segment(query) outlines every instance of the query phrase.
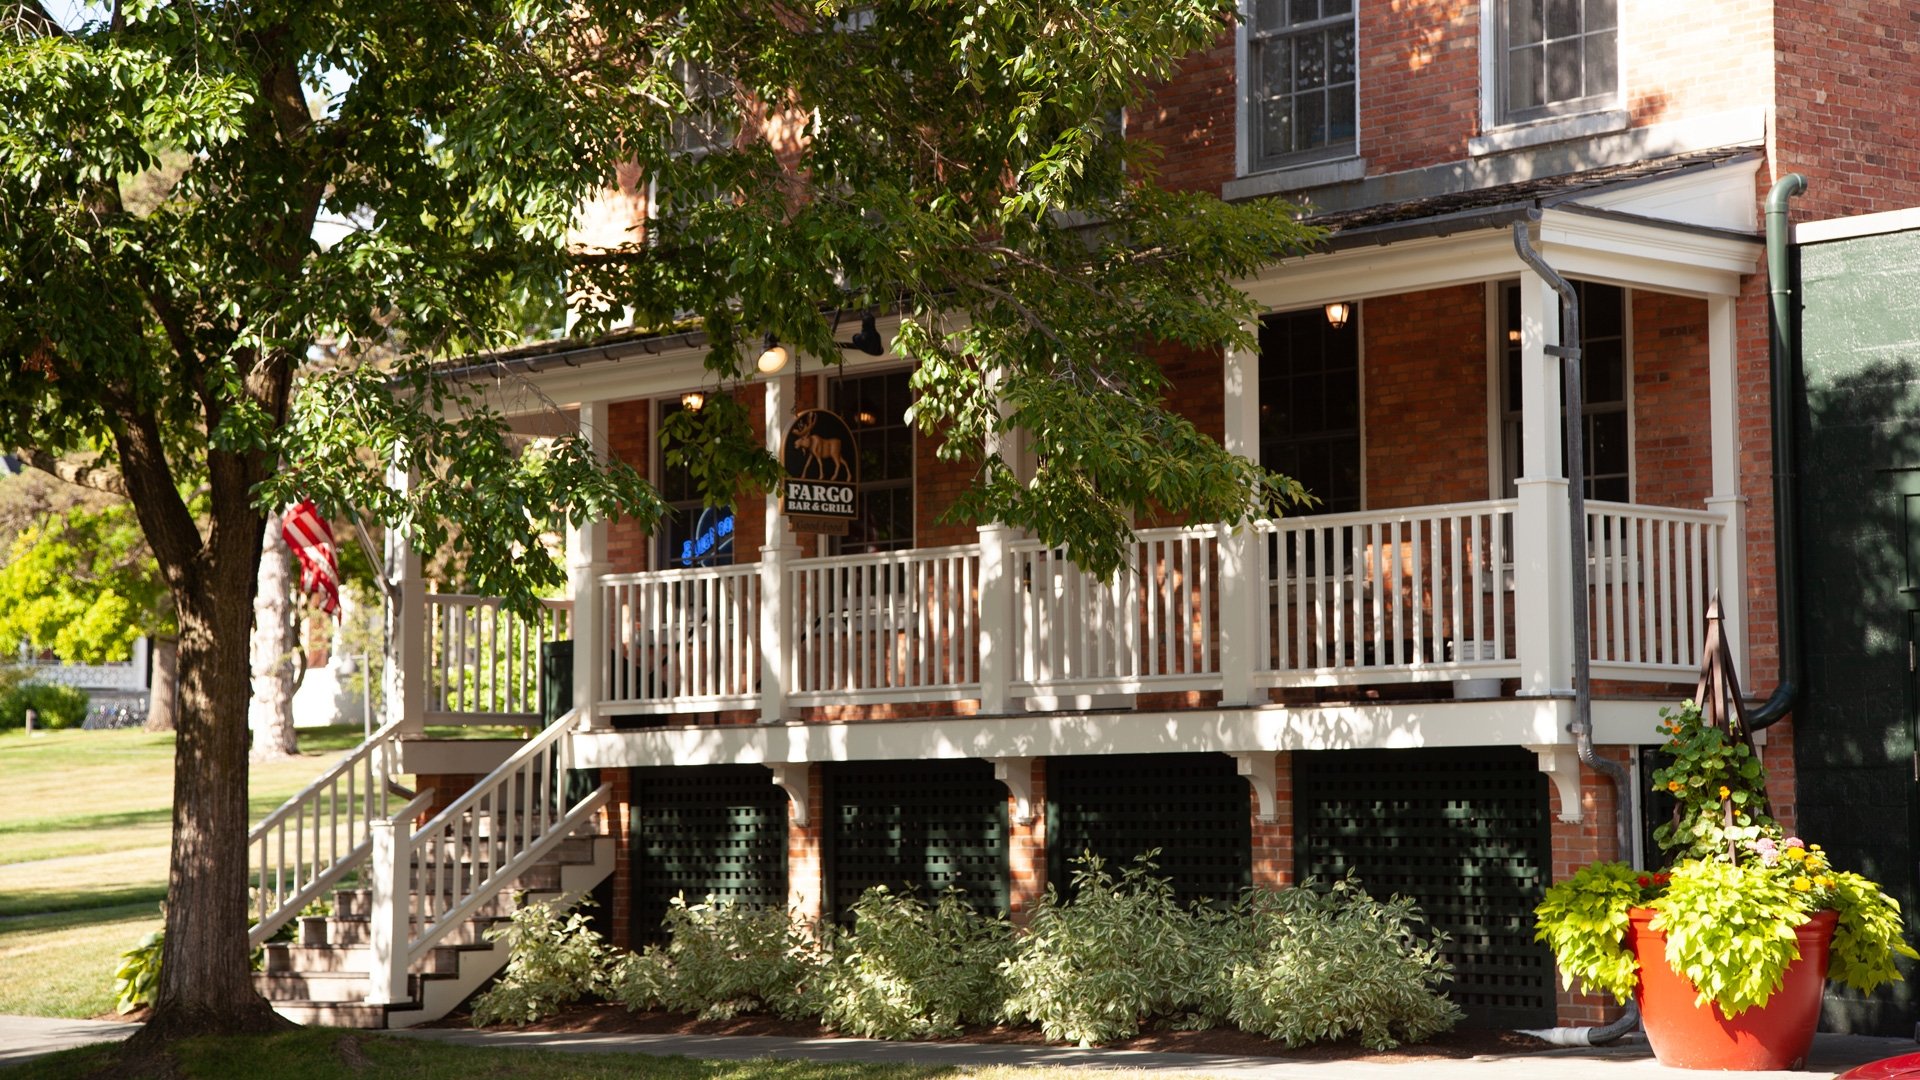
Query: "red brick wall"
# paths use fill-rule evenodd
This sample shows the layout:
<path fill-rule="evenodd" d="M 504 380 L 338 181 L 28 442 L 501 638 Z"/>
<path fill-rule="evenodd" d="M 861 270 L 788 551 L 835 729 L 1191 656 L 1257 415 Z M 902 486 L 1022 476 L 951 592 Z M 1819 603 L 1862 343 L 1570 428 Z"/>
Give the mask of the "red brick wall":
<path fill-rule="evenodd" d="M 1008 798 L 1009 916 L 1014 923 L 1024 925 L 1044 893 L 1047 884 L 1046 789 L 1046 763 L 1043 757 L 1031 761 L 1031 797 L 1032 821 L 1024 826 L 1014 822 L 1015 805 L 1011 793 Z"/>
<path fill-rule="evenodd" d="M 634 468 L 650 480 L 658 479 L 652 471 L 651 402 L 646 400 L 614 402 L 607 410 L 608 444 L 612 457 Z M 610 521 L 607 531 L 607 559 L 612 573 L 631 573 L 650 569 L 650 545 L 647 532 L 639 522 L 629 519 Z"/>
<path fill-rule="evenodd" d="M 1578 765 L 1581 821 L 1573 824 L 1560 819 L 1561 807 L 1557 788 L 1550 794 L 1552 882 L 1564 881 L 1580 868 L 1593 862 L 1627 858 L 1627 853 L 1619 852 L 1615 841 L 1616 801 L 1612 782 L 1603 773 Z M 1583 993 L 1556 988 L 1557 1018 L 1561 1025 L 1581 1026 L 1608 1022 L 1621 1012 L 1610 996 Z M 1632 758 L 1629 751 L 1622 747 L 1597 747 L 1596 752 L 1602 757 L 1626 766 Z"/>
<path fill-rule="evenodd" d="M 823 838 L 824 834 L 824 785 L 821 765 L 807 765 L 809 812 L 809 824 L 803 827 L 793 823 L 790 815 L 788 869 L 789 889 L 788 908 L 799 918 L 816 922 L 824 918 Z"/>
<path fill-rule="evenodd" d="M 1776 105 L 1775 173 L 1800 172 L 1809 179 L 1809 190 L 1794 202 L 1795 219 L 1823 218 L 1904 208 L 1920 204 L 1920 115 L 1901 105 L 1920 97 L 1920 66 L 1911 50 L 1919 27 L 1909 0 L 1783 0 L 1775 5 Z"/>
<path fill-rule="evenodd" d="M 631 927 L 633 862 L 629 831 L 632 797 L 631 769 L 615 768 L 602 771 L 603 781 L 611 785 L 611 797 L 600 818 L 602 832 L 613 838 L 615 854 L 610 913 L 612 917 L 612 944 L 624 948 L 632 947 Z"/>
<path fill-rule="evenodd" d="M 1260 802 L 1257 794 L 1251 794 L 1252 866 L 1252 883 L 1255 888 L 1276 889 L 1294 885 L 1294 816 L 1291 753 L 1276 753 L 1276 821 L 1264 823 L 1260 817 Z"/>
<path fill-rule="evenodd" d="M 1367 506 L 1373 510 L 1488 498 L 1487 365 L 1484 286 L 1468 285 L 1369 299 L 1362 306 L 1364 424 Z"/>
<path fill-rule="evenodd" d="M 1153 143 L 1160 153 L 1159 171 L 1162 184 L 1173 189 L 1215 191 L 1234 176 L 1236 124 L 1235 33 L 1229 30 L 1210 47 L 1188 57 L 1173 80 L 1157 88 L 1149 100 L 1127 112 L 1127 135 Z"/>
<path fill-rule="evenodd" d="M 1404 0 L 1395 4 L 1359 4 L 1360 149 L 1371 174 L 1394 172 L 1466 157 L 1466 140 L 1478 131 L 1479 99 L 1479 4 L 1466 0 Z"/>
<path fill-rule="evenodd" d="M 1635 429 L 1635 502 L 1699 510 L 1712 492 L 1712 454 L 1710 428 L 1706 301 L 1667 294 L 1636 290 L 1632 300 L 1632 405 Z"/>
<path fill-rule="evenodd" d="M 979 466 L 977 458 L 970 455 L 959 460 L 942 460 L 938 454 L 944 440 L 941 435 L 929 436 L 916 431 L 914 438 L 915 482 L 915 548 L 929 548 L 973 543 L 978 541 L 978 526 L 968 521 L 942 521 L 943 517 L 975 480 Z"/>

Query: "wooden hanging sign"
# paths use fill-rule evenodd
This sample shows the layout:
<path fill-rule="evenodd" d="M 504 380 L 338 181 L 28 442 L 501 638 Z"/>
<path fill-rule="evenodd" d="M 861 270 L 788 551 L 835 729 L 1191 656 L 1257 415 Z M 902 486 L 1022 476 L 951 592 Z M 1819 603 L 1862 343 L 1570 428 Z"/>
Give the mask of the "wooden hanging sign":
<path fill-rule="evenodd" d="M 787 479 L 781 508 L 797 531 L 846 536 L 857 513 L 858 459 L 854 435 L 845 420 L 831 411 L 815 409 L 797 413 L 782 446 L 782 460 Z"/>

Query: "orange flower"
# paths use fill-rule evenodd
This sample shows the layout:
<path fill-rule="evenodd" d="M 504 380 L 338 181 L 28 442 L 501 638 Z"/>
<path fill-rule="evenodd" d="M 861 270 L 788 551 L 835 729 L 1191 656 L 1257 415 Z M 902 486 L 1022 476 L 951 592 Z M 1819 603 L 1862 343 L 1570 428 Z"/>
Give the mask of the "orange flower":
<path fill-rule="evenodd" d="M 1669 781 L 1667 785 L 1669 792 L 1676 792 L 1680 791 L 1683 785 L 1678 781 Z"/>

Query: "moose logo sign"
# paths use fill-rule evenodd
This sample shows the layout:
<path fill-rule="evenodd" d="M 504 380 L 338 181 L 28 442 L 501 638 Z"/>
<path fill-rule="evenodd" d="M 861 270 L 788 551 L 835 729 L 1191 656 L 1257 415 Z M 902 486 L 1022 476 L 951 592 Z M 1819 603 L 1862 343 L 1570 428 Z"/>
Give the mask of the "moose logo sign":
<path fill-rule="evenodd" d="M 782 509 L 797 530 L 835 535 L 846 535 L 856 514 L 857 458 L 855 440 L 848 424 L 837 414 L 824 410 L 807 410 L 796 415 L 783 444 L 782 459 L 787 479 Z"/>

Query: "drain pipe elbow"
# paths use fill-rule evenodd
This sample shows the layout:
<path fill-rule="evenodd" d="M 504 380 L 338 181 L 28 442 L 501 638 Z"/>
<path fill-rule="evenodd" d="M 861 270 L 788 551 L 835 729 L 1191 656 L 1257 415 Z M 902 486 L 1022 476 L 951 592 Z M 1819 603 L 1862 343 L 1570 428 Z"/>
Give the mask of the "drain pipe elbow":
<path fill-rule="evenodd" d="M 1638 1028 L 1640 1024 L 1640 1013 L 1636 1002 L 1629 1002 L 1621 1017 L 1606 1025 L 1587 1027 L 1560 1027 L 1541 1029 L 1522 1029 L 1517 1033 L 1538 1039 L 1558 1047 L 1579 1047 L 1607 1045 L 1617 1041 Z"/>
<path fill-rule="evenodd" d="M 1796 325 L 1789 265 L 1789 199 L 1805 192 L 1809 183 L 1803 175 L 1791 172 L 1775 182 L 1764 203 L 1767 266 L 1770 306 L 1769 352 L 1772 436 L 1775 575 L 1779 680 L 1769 699 L 1748 713 L 1750 731 L 1764 729 L 1788 715 L 1799 697 L 1801 674 L 1797 581 L 1793 578 L 1797 562 L 1797 507 L 1795 446 L 1792 405 L 1794 341 Z"/>

